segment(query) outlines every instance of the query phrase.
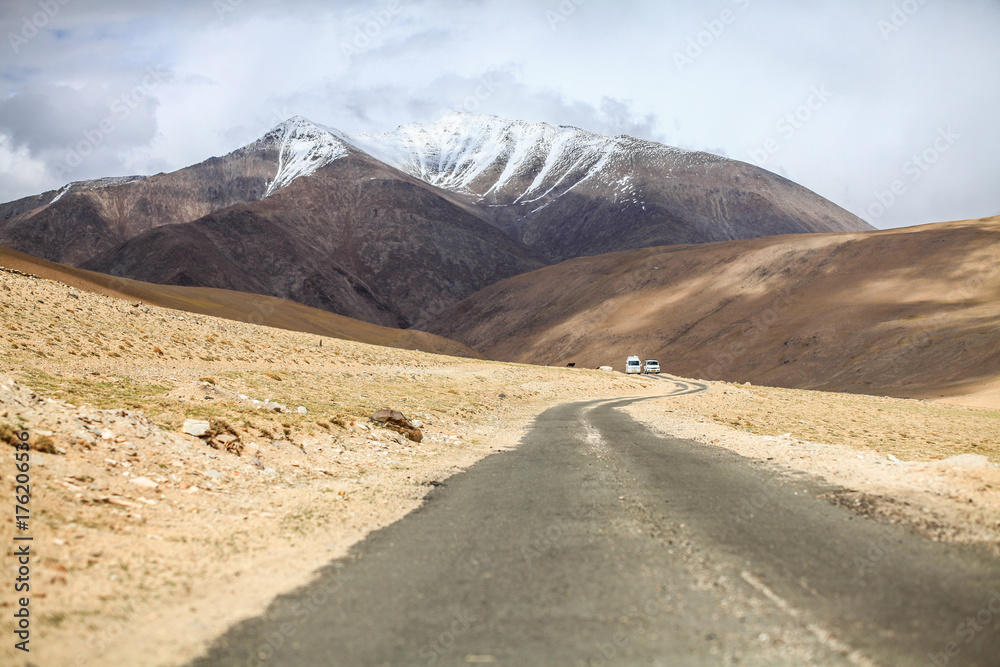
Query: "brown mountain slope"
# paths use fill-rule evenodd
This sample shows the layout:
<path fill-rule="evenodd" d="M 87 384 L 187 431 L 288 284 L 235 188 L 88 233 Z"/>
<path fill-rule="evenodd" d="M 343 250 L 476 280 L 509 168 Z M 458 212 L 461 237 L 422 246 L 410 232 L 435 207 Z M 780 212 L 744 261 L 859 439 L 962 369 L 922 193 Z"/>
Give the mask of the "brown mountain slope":
<path fill-rule="evenodd" d="M 0 266 L 66 284 L 81 290 L 173 309 L 284 329 L 389 347 L 456 356 L 479 358 L 479 354 L 464 345 L 424 332 L 383 327 L 338 315 L 283 299 L 212 288 L 159 285 L 115 277 L 57 264 L 5 248 L 0 247 Z"/>
<path fill-rule="evenodd" d="M 433 124 L 407 124 L 390 133 L 359 137 L 361 144 L 391 164 L 438 187 L 469 196 L 500 227 L 554 263 L 574 257 L 669 244 L 713 242 L 789 233 L 867 231 L 873 228 L 853 214 L 785 178 L 749 164 L 703 152 L 689 151 L 626 136 L 608 137 L 572 127 L 526 122 L 479 114 L 453 113 Z"/>
<path fill-rule="evenodd" d="M 605 137 L 578 129 L 471 114 L 454 114 L 433 125 L 408 126 L 388 135 L 354 137 L 295 116 L 242 149 L 172 173 L 77 182 L 62 189 L 0 205 L 0 245 L 54 261 L 148 282 L 221 288 L 277 296 L 382 326 L 424 326 L 436 313 L 496 281 L 572 257 L 667 244 L 711 242 L 776 234 L 867 230 L 868 226 L 854 215 L 802 187 L 752 165 L 627 137 Z"/>
<path fill-rule="evenodd" d="M 775 237 L 695 246 L 669 246 L 572 260 L 494 285 L 446 311 L 427 329 L 462 342 L 493 358 L 543 364 L 612 365 L 621 370 L 627 354 L 659 359 L 664 370 L 686 376 L 815 389 L 910 396 L 960 395 L 997 389 L 1000 380 L 1000 217 L 876 232 Z"/>
<path fill-rule="evenodd" d="M 201 163 L 174 172 L 143 177 L 101 179 L 68 184 L 61 193 L 52 192 L 0 205 L 0 244 L 52 261 L 78 265 L 98 253 L 109 250 L 137 235 L 162 225 L 187 222 L 232 205 L 256 200 L 264 195 L 279 159 L 275 143 L 265 138 L 221 158 L 211 158 Z"/>
<path fill-rule="evenodd" d="M 461 201 L 362 153 L 352 152 L 261 200 L 221 210 L 189 223 L 157 227 L 82 265 L 87 269 L 156 283 L 205 286 L 278 296 L 343 315 L 387 326 L 405 327 L 425 322 L 433 314 L 490 284 L 543 266 L 530 250 L 467 209 Z"/>

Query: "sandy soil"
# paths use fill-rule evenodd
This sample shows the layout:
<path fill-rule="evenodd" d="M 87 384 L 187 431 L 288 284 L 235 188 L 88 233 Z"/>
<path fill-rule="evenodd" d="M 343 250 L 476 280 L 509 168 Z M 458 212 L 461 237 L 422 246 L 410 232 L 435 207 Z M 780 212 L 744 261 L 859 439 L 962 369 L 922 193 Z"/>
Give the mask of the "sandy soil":
<path fill-rule="evenodd" d="M 237 620 L 261 613 L 276 595 L 309 582 L 317 568 L 344 554 L 351 544 L 417 507 L 430 486 L 498 449 L 515 446 L 532 417 L 547 406 L 582 398 L 652 395 L 664 384 L 614 373 L 503 364 L 390 349 L 174 311 L 82 292 L 61 284 L 0 270 L 0 436 L 9 440 L 25 430 L 31 434 L 31 518 L 26 533 L 14 526 L 14 449 L 0 442 L 4 513 L 0 534 L 7 553 L 4 570 L 13 579 L 13 535 L 32 535 L 30 665 L 181 665 Z M 783 469 L 821 475 L 850 489 L 830 501 L 913 523 L 936 538 L 998 544 L 1000 412 L 914 401 L 710 383 L 707 394 L 638 402 L 629 411 L 663 431 L 735 450 Z M 380 407 L 393 407 L 419 423 L 425 437 L 418 445 L 366 418 Z M 224 438 L 210 442 L 182 433 L 184 420 L 207 418 Z M 30 661 L 7 641 L 0 645 L 0 663 L 27 665 Z M 0 599 L 0 633 L 10 638 L 14 600 Z"/>
<path fill-rule="evenodd" d="M 198 654 L 205 644 L 239 619 L 261 613 L 275 595 L 308 582 L 314 572 L 371 531 L 395 521 L 419 505 L 431 485 L 500 448 L 515 446 L 530 419 L 544 407 L 575 398 L 642 393 L 650 382 L 597 371 L 517 366 L 377 347 L 157 308 L 82 292 L 61 285 L 0 270 L 0 431 L 31 433 L 31 517 L 28 532 L 14 530 L 14 449 L 6 444 L 0 465 L 7 508 L 0 532 L 7 554 L 5 572 L 12 572 L 14 535 L 31 534 L 31 665 L 180 664 Z M 367 420 L 380 407 L 394 407 L 419 424 L 424 436 L 419 445 Z M 186 418 L 207 419 L 239 439 L 214 446 L 180 431 Z M 0 663 L 30 664 L 7 640 L 0 647 Z M 3 597 L 0 634 L 11 637 L 13 600 Z"/>

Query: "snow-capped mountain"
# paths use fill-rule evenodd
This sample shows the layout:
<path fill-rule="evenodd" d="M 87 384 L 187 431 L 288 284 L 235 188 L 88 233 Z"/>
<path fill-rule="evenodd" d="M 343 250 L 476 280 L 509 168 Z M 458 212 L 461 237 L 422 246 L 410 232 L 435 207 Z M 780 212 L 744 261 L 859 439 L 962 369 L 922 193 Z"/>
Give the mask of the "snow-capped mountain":
<path fill-rule="evenodd" d="M 477 114 L 453 113 L 432 124 L 405 124 L 392 132 L 351 137 L 355 146 L 393 166 L 432 185 L 469 198 L 497 226 L 545 255 L 551 261 L 608 251 L 674 243 L 717 241 L 786 233 L 863 230 L 871 228 L 855 216 L 798 185 L 749 164 L 706 153 L 684 150 L 626 136 L 608 137 L 572 127 L 527 122 Z"/>
<path fill-rule="evenodd" d="M 266 197 L 287 186 L 298 178 L 312 175 L 317 170 L 342 157 L 347 155 L 350 140 L 338 130 L 313 123 L 299 116 L 295 116 L 268 132 L 259 142 L 262 146 L 273 145 L 278 146 L 278 163 L 277 170 L 264 195 Z M 251 143 L 251 149 L 256 147 Z"/>
<path fill-rule="evenodd" d="M 657 170 L 662 178 L 670 178 L 675 169 L 696 167 L 707 171 L 716 165 L 730 161 L 720 157 L 666 146 L 625 136 L 609 137 L 571 127 L 521 121 L 480 114 L 453 113 L 432 124 L 406 124 L 389 133 L 360 135 L 354 142 L 380 159 L 437 187 L 471 196 L 488 210 L 503 229 L 519 234 L 531 218 L 557 200 L 581 188 L 587 192 L 586 196 L 621 208 L 647 210 L 642 178 L 636 168 Z"/>
<path fill-rule="evenodd" d="M 0 244 L 51 260 L 155 282 L 222 287 L 277 295 L 382 324 L 420 324 L 445 307 L 498 280 L 568 258 L 661 245 L 740 239 L 777 234 L 871 229 L 855 216 L 804 188 L 755 166 L 704 153 L 687 151 L 629 137 L 608 137 L 575 128 L 456 112 L 430 124 L 406 124 L 389 133 L 352 135 L 295 116 L 243 148 L 175 172 L 151 176 L 83 182 L 0 206 Z"/>
<path fill-rule="evenodd" d="M 486 201 L 510 203 L 534 203 L 557 188 L 563 194 L 589 178 L 597 177 L 621 141 L 574 128 L 509 120 L 493 116 L 454 112 L 434 124 L 407 124 L 390 133 L 360 135 L 355 141 L 373 155 L 433 185 L 452 191 L 475 195 Z"/>
<path fill-rule="evenodd" d="M 656 160 L 668 174 L 675 165 L 696 163 L 706 166 L 726 160 L 717 156 L 683 150 L 625 136 L 609 137 L 572 127 L 505 119 L 495 116 L 455 112 L 432 124 L 406 124 L 391 132 L 356 136 L 355 143 L 380 159 L 431 184 L 451 191 L 470 194 L 490 203 L 531 205 L 553 196 L 564 195 L 588 181 L 614 185 L 612 199 L 617 202 L 630 201 L 641 205 L 640 194 L 629 176 L 608 179 L 609 174 L 620 170 L 625 163 L 637 157 Z"/>

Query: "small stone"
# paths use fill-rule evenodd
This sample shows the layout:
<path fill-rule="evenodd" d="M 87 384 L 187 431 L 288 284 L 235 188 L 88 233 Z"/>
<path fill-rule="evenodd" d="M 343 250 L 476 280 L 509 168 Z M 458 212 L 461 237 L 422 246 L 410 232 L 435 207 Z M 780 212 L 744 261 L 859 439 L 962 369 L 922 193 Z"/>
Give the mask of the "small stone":
<path fill-rule="evenodd" d="M 156 482 L 145 477 L 133 477 L 128 481 L 135 485 L 143 488 L 154 489 L 158 487 L 158 485 Z"/>
<path fill-rule="evenodd" d="M 206 420 L 186 419 L 183 425 L 183 432 L 196 437 L 201 437 L 209 433 L 211 428 L 210 423 Z"/>
<path fill-rule="evenodd" d="M 115 437 L 113 432 L 109 429 L 106 429 L 101 432 L 101 438 L 106 441 L 110 441 Z"/>
<path fill-rule="evenodd" d="M 989 458 L 983 455 L 973 454 L 961 454 L 933 462 L 929 465 L 936 467 L 954 467 L 970 469 L 983 468 L 995 468 L 996 466 Z"/>
<path fill-rule="evenodd" d="M 222 474 L 218 471 L 214 469 L 209 469 L 204 473 L 206 476 L 216 480 L 222 479 Z"/>
<path fill-rule="evenodd" d="M 308 410 L 306 407 L 302 406 L 298 406 L 296 410 L 298 413 L 303 415 L 308 414 Z"/>

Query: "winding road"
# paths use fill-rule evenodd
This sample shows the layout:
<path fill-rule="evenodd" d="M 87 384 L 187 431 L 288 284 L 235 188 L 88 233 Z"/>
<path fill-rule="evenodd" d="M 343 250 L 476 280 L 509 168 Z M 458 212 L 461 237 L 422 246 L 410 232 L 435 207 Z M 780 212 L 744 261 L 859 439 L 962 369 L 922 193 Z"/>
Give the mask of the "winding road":
<path fill-rule="evenodd" d="M 725 450 L 653 433 L 619 409 L 638 398 L 569 403 L 542 412 L 517 449 L 490 456 L 431 491 L 424 506 L 353 547 L 350 555 L 327 566 L 312 585 L 276 599 L 265 615 L 235 626 L 193 665 L 663 665 L 1000 665 L 1000 561 L 984 550 L 936 543 L 900 527 L 862 518 L 820 497 L 835 490 L 806 477 L 784 474 Z M 675 395 L 702 391 L 704 385 L 663 377 L 666 393 Z"/>

